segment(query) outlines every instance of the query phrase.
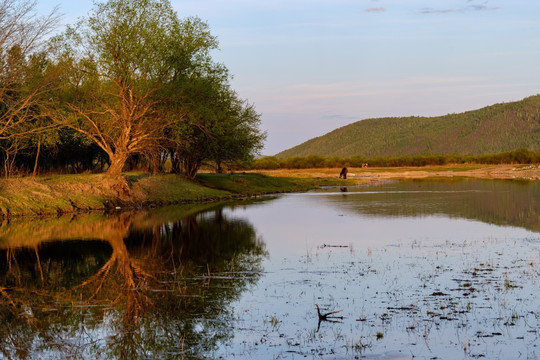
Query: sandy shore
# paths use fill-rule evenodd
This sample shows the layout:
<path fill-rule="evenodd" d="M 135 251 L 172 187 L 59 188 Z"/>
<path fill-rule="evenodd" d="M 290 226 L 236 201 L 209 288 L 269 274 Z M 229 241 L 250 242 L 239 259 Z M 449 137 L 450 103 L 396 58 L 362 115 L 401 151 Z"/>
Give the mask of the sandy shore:
<path fill-rule="evenodd" d="M 348 179 L 357 180 L 362 183 L 388 179 L 418 179 L 432 177 L 464 177 L 488 179 L 507 179 L 540 180 L 540 165 L 491 165 L 462 164 L 458 165 L 437 166 L 415 167 L 385 167 L 377 168 L 373 167 L 363 168 L 349 168 Z M 302 177 L 339 177 L 339 173 L 341 169 L 329 168 L 319 169 L 257 170 L 253 172 L 262 173 L 271 176 Z"/>

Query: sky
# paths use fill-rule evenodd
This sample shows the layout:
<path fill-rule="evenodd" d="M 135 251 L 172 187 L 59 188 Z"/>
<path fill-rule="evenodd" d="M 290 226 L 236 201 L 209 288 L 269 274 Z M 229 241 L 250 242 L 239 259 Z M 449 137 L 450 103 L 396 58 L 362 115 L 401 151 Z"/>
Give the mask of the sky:
<path fill-rule="evenodd" d="M 220 45 L 213 55 L 215 60 L 226 65 L 233 76 L 232 85 L 241 97 L 253 104 L 261 115 L 261 127 L 268 135 L 262 155 L 272 155 L 342 126 L 367 118 L 397 116 L 435 116 L 472 110 L 497 103 L 514 101 L 540 93 L 540 0 L 235 0 L 169 0 L 180 17 L 196 16 L 207 22 L 213 35 L 217 36 Z M 92 1 L 56 0 L 37 0 L 38 12 L 47 13 L 57 5 L 62 16 L 62 25 L 71 24 L 92 10 Z"/>

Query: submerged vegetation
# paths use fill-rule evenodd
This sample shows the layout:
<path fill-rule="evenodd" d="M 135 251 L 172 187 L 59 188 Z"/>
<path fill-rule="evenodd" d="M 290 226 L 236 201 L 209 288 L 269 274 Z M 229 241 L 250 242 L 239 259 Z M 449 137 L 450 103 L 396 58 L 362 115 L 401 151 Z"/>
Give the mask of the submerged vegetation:
<path fill-rule="evenodd" d="M 539 182 L 457 181 L 390 182 L 350 188 L 348 194 L 331 187 L 314 192 L 216 204 L 181 205 L 110 213 L 96 212 L 29 219 L 14 219 L 0 223 L 0 314 L 0 357 L 17 359 L 52 358 L 97 359 L 200 358 L 231 359 L 309 358 L 454 359 L 458 358 L 535 359 L 537 354 L 540 302 L 536 295 L 539 276 L 538 205 Z M 224 187 L 228 182 L 219 175 L 215 184 Z M 256 181 L 258 175 L 242 179 Z"/>

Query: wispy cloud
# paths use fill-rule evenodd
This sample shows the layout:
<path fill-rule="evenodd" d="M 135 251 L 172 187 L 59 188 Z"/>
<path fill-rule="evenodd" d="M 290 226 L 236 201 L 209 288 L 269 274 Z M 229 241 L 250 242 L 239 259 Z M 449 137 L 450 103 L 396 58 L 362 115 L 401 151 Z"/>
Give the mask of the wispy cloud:
<path fill-rule="evenodd" d="M 363 11 L 366 12 L 382 12 L 386 11 L 386 8 L 382 7 L 374 7 L 370 8 L 367 8 Z"/>
<path fill-rule="evenodd" d="M 344 121 L 357 120 L 361 118 L 360 116 L 355 116 L 340 114 L 328 114 L 326 115 L 322 115 L 321 118 L 327 120 L 333 120 Z"/>
<path fill-rule="evenodd" d="M 499 7 L 488 6 L 488 0 L 481 3 L 475 3 L 475 0 L 468 0 L 466 5 L 462 6 L 463 7 L 451 8 L 440 9 L 432 8 L 422 8 L 419 12 L 423 14 L 437 14 L 460 13 L 464 13 L 474 11 L 489 11 L 498 10 Z"/>

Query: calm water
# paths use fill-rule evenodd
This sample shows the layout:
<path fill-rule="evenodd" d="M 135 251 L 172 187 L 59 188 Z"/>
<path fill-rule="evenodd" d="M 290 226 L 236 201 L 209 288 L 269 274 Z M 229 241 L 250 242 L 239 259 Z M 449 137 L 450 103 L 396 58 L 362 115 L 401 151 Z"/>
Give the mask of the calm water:
<path fill-rule="evenodd" d="M 540 357 L 540 301 L 539 296 L 540 246 L 540 182 L 454 181 L 392 182 L 368 186 L 322 189 L 315 192 L 265 197 L 254 201 L 216 205 L 184 206 L 109 214 L 97 213 L 3 223 L 0 231 L 0 358 L 176 359 L 180 358 L 267 359 L 448 359 L 473 358 L 500 359 L 535 359 Z M 335 312 L 319 322 L 316 306 L 324 313 Z"/>

